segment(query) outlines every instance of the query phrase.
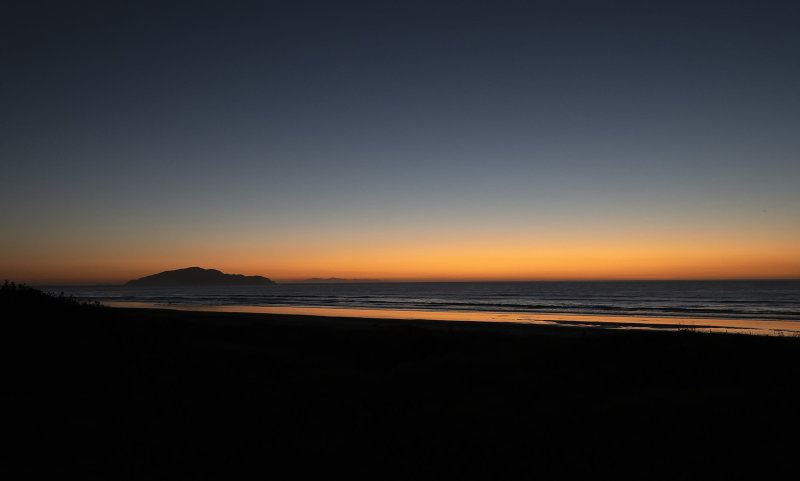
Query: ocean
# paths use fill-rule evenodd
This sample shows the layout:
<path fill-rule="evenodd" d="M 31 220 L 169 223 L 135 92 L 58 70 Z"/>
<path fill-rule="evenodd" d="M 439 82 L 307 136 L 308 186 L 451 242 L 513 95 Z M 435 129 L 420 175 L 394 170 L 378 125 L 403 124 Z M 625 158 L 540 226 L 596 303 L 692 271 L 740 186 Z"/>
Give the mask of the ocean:
<path fill-rule="evenodd" d="M 199 287 L 135 288 L 116 286 L 44 286 L 43 291 L 114 305 L 262 312 L 292 312 L 328 315 L 372 315 L 383 312 L 390 313 L 376 317 L 393 317 L 391 313 L 405 317 L 437 318 L 436 314 L 448 313 L 447 320 L 456 318 L 526 322 L 554 320 L 564 322 L 602 323 L 613 321 L 617 327 L 626 324 L 644 326 L 648 324 L 737 328 L 745 325 L 773 329 L 784 325 L 789 332 L 800 332 L 800 280 L 732 280 L 728 281 L 636 281 L 438 282 L 281 284 L 253 287 Z M 739 321 L 726 324 L 722 320 Z"/>

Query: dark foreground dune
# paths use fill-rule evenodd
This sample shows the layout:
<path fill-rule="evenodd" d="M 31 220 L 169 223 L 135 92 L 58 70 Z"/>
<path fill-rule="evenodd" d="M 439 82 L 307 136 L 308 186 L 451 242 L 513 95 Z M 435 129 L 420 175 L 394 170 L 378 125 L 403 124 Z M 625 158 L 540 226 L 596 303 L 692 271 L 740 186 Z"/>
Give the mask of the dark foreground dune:
<path fill-rule="evenodd" d="M 538 326 L 326 318 L 103 308 L 6 288 L 2 294 L 3 330 L 2 342 L 4 438 L 3 471 L 19 477 L 51 474 L 112 479 L 241 479 L 253 475 L 283 479 L 304 475 L 418 479 L 422 477 L 457 479 L 598 477 L 602 473 L 664 479 L 757 477 L 778 470 L 785 474 L 798 473 L 800 339 L 690 333 L 649 333 Z"/>

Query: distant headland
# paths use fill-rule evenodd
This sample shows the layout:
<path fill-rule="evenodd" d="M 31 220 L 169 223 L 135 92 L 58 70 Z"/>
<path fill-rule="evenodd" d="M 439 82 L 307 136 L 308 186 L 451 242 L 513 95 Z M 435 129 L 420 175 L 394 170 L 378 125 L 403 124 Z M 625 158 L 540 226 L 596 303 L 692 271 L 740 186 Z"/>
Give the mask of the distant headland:
<path fill-rule="evenodd" d="M 371 283 L 382 282 L 378 279 L 347 279 L 334 277 L 324 278 L 320 278 L 316 277 L 298 281 L 296 282 L 301 283 Z"/>
<path fill-rule="evenodd" d="M 238 286 L 249 285 L 271 285 L 276 283 L 270 279 L 262 276 L 246 276 L 239 274 L 225 274 L 215 269 L 204 269 L 197 266 L 188 268 L 166 271 L 129 281 L 123 285 L 130 287 L 158 287 L 214 285 L 220 286 L 231 285 Z"/>

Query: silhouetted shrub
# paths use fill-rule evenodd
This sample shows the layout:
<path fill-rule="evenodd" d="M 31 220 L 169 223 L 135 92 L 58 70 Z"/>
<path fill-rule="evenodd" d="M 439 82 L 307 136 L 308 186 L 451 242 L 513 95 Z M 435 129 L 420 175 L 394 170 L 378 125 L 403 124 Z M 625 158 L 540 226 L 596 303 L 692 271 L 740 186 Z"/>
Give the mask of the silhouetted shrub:
<path fill-rule="evenodd" d="M 18 284 L 5 280 L 3 284 L 0 288 L 0 304 L 3 310 L 36 309 L 79 309 L 94 308 L 101 307 L 99 303 L 82 302 L 66 296 L 62 293 L 58 295 L 49 294 L 23 284 Z"/>

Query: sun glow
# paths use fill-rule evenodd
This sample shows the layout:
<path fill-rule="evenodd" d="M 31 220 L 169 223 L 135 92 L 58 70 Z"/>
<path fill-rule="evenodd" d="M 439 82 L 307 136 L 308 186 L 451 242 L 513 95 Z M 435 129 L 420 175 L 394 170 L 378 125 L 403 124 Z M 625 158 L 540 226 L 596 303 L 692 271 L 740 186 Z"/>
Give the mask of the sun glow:
<path fill-rule="evenodd" d="M 367 242 L 315 244 L 298 242 L 272 245 L 256 242 L 235 244 L 225 250 L 219 247 L 166 245 L 151 251 L 133 245 L 102 249 L 73 248 L 49 251 L 48 255 L 20 255 L 5 262 L 4 273 L 8 278 L 33 283 L 116 283 L 169 269 L 199 266 L 248 275 L 263 275 L 280 281 L 318 277 L 364 278 L 386 280 L 518 280 L 597 279 L 696 279 L 769 277 L 776 278 L 800 277 L 800 254 L 788 245 L 779 245 L 664 242 L 660 244 L 603 240 L 582 244 L 578 240 L 557 242 L 519 241 L 515 243 L 482 240 L 469 242 L 447 239 L 439 243 L 371 245 Z"/>

